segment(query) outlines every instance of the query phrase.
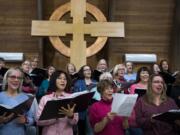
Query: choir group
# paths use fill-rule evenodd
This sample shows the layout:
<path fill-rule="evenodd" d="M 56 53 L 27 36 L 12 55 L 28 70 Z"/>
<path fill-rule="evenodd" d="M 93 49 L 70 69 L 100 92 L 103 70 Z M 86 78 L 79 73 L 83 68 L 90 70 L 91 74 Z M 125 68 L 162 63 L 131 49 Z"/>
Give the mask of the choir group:
<path fill-rule="evenodd" d="M 180 134 L 180 117 L 176 117 L 173 121 L 158 120 L 154 118 L 158 114 L 166 112 L 170 110 L 175 110 L 178 112 L 180 105 L 180 74 L 178 71 L 172 72 L 169 67 L 167 60 L 162 60 L 160 64 L 154 63 L 149 67 L 142 66 L 135 72 L 133 62 L 127 62 L 115 65 L 113 69 L 109 70 L 107 62 L 104 58 L 98 61 L 96 69 L 92 69 L 91 65 L 84 65 L 77 71 L 73 63 L 68 63 L 64 71 L 58 69 L 52 65 L 49 65 L 46 69 L 38 68 L 38 58 L 36 57 L 30 60 L 26 59 L 20 67 L 16 67 L 6 68 L 4 59 L 0 57 L 0 135 L 71 135 L 176 135 Z M 45 120 L 40 120 L 40 117 L 47 102 L 53 100 L 60 100 L 69 97 L 74 93 L 78 92 L 87 91 L 94 91 L 94 95 L 91 100 L 89 106 L 86 110 L 79 112 L 75 112 L 76 105 L 68 105 L 65 107 L 59 107 L 59 114 L 63 114 L 65 117 Z M 130 117 L 126 117 L 120 116 L 113 112 L 111 112 L 111 107 L 114 93 L 131 94 L 137 94 L 139 95 Z M 31 97 L 34 97 L 33 100 L 26 111 L 14 111 L 23 108 L 22 103 Z M 2 110 L 3 107 L 8 108 L 6 112 Z M 53 112 L 53 110 L 49 110 L 49 112 Z"/>

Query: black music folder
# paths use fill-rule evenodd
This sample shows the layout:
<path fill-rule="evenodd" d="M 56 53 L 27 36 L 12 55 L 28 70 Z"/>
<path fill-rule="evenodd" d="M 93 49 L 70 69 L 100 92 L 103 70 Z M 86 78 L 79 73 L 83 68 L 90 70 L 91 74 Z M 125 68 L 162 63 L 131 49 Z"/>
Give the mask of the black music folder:
<path fill-rule="evenodd" d="M 47 76 L 47 71 L 44 69 L 40 68 L 36 68 L 32 70 L 30 74 L 29 74 L 32 80 L 35 85 L 36 86 L 40 86 L 43 80 L 47 78 L 48 74 Z"/>
<path fill-rule="evenodd" d="M 94 70 L 93 73 L 93 79 L 97 81 L 99 81 L 99 79 L 100 75 L 104 72 L 97 71 L 99 70 Z"/>
<path fill-rule="evenodd" d="M 135 83 L 131 82 L 118 82 L 115 80 L 113 80 L 114 83 L 116 87 L 120 87 L 122 90 L 126 90 L 127 89 L 133 84 Z"/>
<path fill-rule="evenodd" d="M 178 110 L 170 110 L 166 112 L 155 115 L 152 117 L 153 119 L 162 121 L 170 123 L 172 123 L 176 120 L 180 120 L 180 109 L 176 109 Z"/>
<path fill-rule="evenodd" d="M 2 67 L 0 70 L 0 76 L 2 76 L 3 77 L 6 72 L 7 72 L 8 68 Z"/>
<path fill-rule="evenodd" d="M 144 95 L 144 93 L 145 95 L 147 90 L 145 89 L 139 89 L 141 88 L 137 89 L 139 88 L 135 89 L 135 93 L 138 94 L 138 98 Z"/>
<path fill-rule="evenodd" d="M 47 120 L 52 119 L 66 117 L 62 114 L 59 114 L 59 108 L 60 110 L 62 106 L 63 107 L 67 108 L 68 103 L 71 107 L 75 104 L 76 104 L 75 111 L 73 112 L 80 112 L 86 110 L 91 102 L 91 100 L 94 94 L 94 92 L 85 91 L 83 92 L 78 92 L 71 95 L 70 97 L 62 99 L 56 100 L 51 100 L 47 102 L 45 106 L 39 119 L 40 120 Z"/>
<path fill-rule="evenodd" d="M 77 72 L 73 74 L 70 74 L 70 77 L 73 83 L 75 83 L 75 81 L 79 79 L 79 74 Z"/>
<path fill-rule="evenodd" d="M 6 117 L 7 116 L 13 113 L 14 115 L 14 117 L 8 121 L 8 122 L 12 120 L 18 116 L 18 115 L 22 115 L 23 114 L 29 110 L 33 102 L 34 98 L 33 96 L 31 97 L 30 97 L 26 100 L 18 105 L 12 108 L 7 105 L 0 104 L 0 116 L 1 116 L 5 113 L 6 113 Z"/>

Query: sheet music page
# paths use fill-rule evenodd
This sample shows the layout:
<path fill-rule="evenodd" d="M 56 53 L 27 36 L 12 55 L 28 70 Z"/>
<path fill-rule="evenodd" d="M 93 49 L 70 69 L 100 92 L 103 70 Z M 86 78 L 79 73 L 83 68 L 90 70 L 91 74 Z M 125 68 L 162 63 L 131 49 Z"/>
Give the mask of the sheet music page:
<path fill-rule="evenodd" d="M 138 95 L 136 94 L 127 94 L 115 93 L 113 97 L 112 108 L 111 107 L 111 112 L 114 112 L 118 114 L 119 116 L 123 116 L 128 117 L 130 116 L 136 102 Z"/>

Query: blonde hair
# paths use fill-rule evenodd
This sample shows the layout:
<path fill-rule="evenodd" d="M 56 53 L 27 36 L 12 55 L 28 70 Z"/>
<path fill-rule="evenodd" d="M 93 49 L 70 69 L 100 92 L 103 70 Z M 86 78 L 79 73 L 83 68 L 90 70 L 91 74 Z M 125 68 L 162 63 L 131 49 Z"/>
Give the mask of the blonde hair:
<path fill-rule="evenodd" d="M 113 77 L 118 75 L 118 71 L 120 68 L 124 68 L 124 71 L 126 69 L 124 64 L 119 64 L 115 65 L 115 66 L 113 70 Z"/>
<path fill-rule="evenodd" d="M 152 88 L 152 82 L 154 78 L 158 76 L 162 78 L 163 82 L 163 90 L 161 94 L 160 98 L 162 102 L 166 101 L 167 99 L 166 91 L 167 89 L 166 85 L 162 76 L 158 74 L 152 74 L 149 79 L 148 84 L 148 88 L 146 94 L 147 102 L 152 103 L 153 103 L 154 99 Z"/>
<path fill-rule="evenodd" d="M 3 78 L 2 90 L 7 91 L 8 87 L 8 81 L 7 80 L 10 74 L 12 74 L 12 72 L 17 71 L 21 73 L 21 77 L 23 78 L 24 76 L 23 72 L 22 71 L 19 67 L 15 67 L 17 68 L 10 68 L 5 74 Z M 17 91 L 20 92 L 21 92 L 22 89 L 23 79 L 22 79 L 20 83 L 20 85 Z"/>

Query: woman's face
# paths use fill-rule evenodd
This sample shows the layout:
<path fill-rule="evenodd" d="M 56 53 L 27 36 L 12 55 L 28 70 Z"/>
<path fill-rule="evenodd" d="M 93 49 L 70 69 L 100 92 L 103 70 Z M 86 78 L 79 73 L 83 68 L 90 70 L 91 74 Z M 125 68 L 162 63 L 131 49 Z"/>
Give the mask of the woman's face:
<path fill-rule="evenodd" d="M 67 83 L 67 79 L 64 73 L 63 74 L 62 72 L 56 80 L 56 85 L 58 89 L 59 90 L 64 91 L 66 87 Z"/>
<path fill-rule="evenodd" d="M 38 67 L 38 62 L 39 62 L 38 58 L 34 58 L 31 62 L 31 66 L 33 70 L 34 69 Z"/>
<path fill-rule="evenodd" d="M 162 64 L 162 69 L 165 71 L 169 70 L 168 69 L 168 65 L 167 61 L 163 61 Z"/>
<path fill-rule="evenodd" d="M 50 68 L 49 66 L 48 72 L 49 77 L 50 76 L 55 72 L 55 68 L 51 66 Z"/>
<path fill-rule="evenodd" d="M 89 66 L 85 66 L 83 69 L 84 77 L 87 78 L 91 78 L 91 68 Z"/>
<path fill-rule="evenodd" d="M 164 84 L 163 86 L 164 82 L 162 78 L 163 77 L 157 76 L 155 76 L 152 81 L 152 92 L 157 95 L 161 95 L 164 89 Z"/>
<path fill-rule="evenodd" d="M 101 60 L 100 60 L 98 64 L 97 69 L 98 70 L 102 72 L 105 72 L 107 69 L 107 64 L 105 60 L 103 59 Z"/>
<path fill-rule="evenodd" d="M 140 74 L 140 80 L 143 82 L 148 82 L 149 78 L 149 74 L 148 71 L 141 71 Z"/>
<path fill-rule="evenodd" d="M 153 65 L 153 70 L 155 74 L 158 74 L 160 71 L 160 69 L 158 65 L 156 64 Z"/>
<path fill-rule="evenodd" d="M 121 65 L 118 70 L 118 76 L 121 78 L 123 78 L 125 73 L 125 67 L 121 67 Z"/>
<path fill-rule="evenodd" d="M 15 70 L 7 76 L 7 81 L 8 89 L 14 90 L 18 90 L 20 86 L 23 79 L 22 74 L 20 71 Z"/>
<path fill-rule="evenodd" d="M 73 74 L 75 71 L 76 73 L 74 65 L 70 64 L 68 64 L 68 68 L 67 66 L 68 70 L 69 75 L 70 74 Z"/>
<path fill-rule="evenodd" d="M 107 86 L 109 87 L 105 88 L 102 94 L 102 98 L 105 100 L 112 100 L 113 96 L 112 98 L 113 93 L 113 89 L 112 86 Z"/>
<path fill-rule="evenodd" d="M 31 68 L 31 62 L 27 60 L 23 62 L 25 63 L 22 64 L 22 70 L 27 73 L 29 73 L 29 72 Z"/>
<path fill-rule="evenodd" d="M 75 68 L 73 64 L 68 64 L 67 69 L 68 69 L 68 73 L 70 74 L 74 74 L 72 73 L 76 72 Z"/>

